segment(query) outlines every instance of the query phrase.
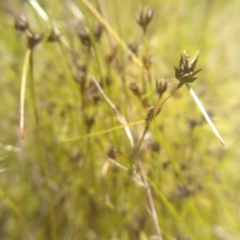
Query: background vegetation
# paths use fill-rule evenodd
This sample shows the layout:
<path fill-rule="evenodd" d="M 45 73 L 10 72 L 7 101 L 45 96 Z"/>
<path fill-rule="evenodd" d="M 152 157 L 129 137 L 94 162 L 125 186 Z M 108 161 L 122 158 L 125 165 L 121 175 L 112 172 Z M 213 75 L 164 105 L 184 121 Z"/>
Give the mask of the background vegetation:
<path fill-rule="evenodd" d="M 87 0 L 72 2 L 38 0 L 39 4 L 49 17 L 47 22 L 40 10 L 36 10 L 27 2 L 9 0 L 0 2 L 0 26 L 1 30 L 0 45 L 0 84 L 1 94 L 0 109 L 1 123 L 0 146 L 1 171 L 0 178 L 0 239 L 161 239 L 240 239 L 239 185 L 240 181 L 239 118 L 240 43 L 240 6 L 237 0 L 228 1 L 208 0 L 197 1 L 157 0 L 139 1 L 101 0 L 91 1 L 93 7 L 104 16 L 113 32 L 104 29 L 98 42 L 97 37 L 100 30 L 97 14 L 91 11 Z M 172 94 L 178 83 L 173 66 L 178 67 L 180 54 L 185 50 L 193 57 L 200 48 L 198 67 L 203 69 L 191 85 L 208 112 L 225 141 L 227 148 L 222 146 L 212 132 L 185 86 L 181 87 L 165 104 L 161 112 L 152 121 L 142 142 L 146 116 L 151 112 L 148 107 L 157 105 L 159 96 L 156 92 L 155 80 L 168 79 L 168 89 L 160 101 Z M 44 36 L 33 50 L 33 62 L 25 63 L 27 48 L 27 33 L 16 31 L 14 20 L 24 13 L 31 30 Z M 24 141 L 20 138 L 19 120 L 21 81 L 26 76 Z M 147 6 L 154 11 L 145 35 L 135 17 Z M 126 42 L 132 50 L 139 49 L 133 56 L 123 47 Z M 126 127 L 120 127 L 124 117 L 132 134 L 126 134 Z M 97 89 L 96 82 L 100 83 L 103 94 Z"/>

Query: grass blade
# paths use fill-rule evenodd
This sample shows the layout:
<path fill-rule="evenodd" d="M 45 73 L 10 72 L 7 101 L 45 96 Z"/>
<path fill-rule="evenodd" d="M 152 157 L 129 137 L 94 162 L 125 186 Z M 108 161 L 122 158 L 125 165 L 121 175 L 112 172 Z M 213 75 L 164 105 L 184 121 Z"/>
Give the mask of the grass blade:
<path fill-rule="evenodd" d="M 133 122 L 123 125 L 119 125 L 112 128 L 103 130 L 98 132 L 94 132 L 89 134 L 78 136 L 70 138 L 67 138 L 60 141 L 66 143 L 77 141 L 83 139 L 97 136 L 111 132 L 116 130 L 121 129 L 127 126 L 131 126 L 143 123 L 145 123 L 145 120 L 139 120 L 141 121 Z"/>
<path fill-rule="evenodd" d="M 191 95 L 195 101 L 197 105 L 201 111 L 206 120 L 210 126 L 212 130 L 218 139 L 225 148 L 226 148 L 225 142 L 224 141 L 219 133 L 217 129 L 210 118 L 201 102 L 192 88 L 187 84 L 186 83 L 187 88 L 188 88 Z"/>

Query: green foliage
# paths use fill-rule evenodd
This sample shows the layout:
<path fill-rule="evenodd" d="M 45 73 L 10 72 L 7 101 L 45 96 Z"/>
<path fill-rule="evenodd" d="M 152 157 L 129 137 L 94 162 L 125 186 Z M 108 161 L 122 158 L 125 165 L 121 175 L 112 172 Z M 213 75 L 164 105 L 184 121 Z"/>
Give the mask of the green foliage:
<path fill-rule="evenodd" d="M 0 85 L 2 90 L 0 106 L 1 124 L 0 147 L 1 172 L 0 201 L 0 239 L 127 239 L 236 239 L 240 238 L 239 194 L 238 189 L 239 177 L 238 122 L 238 87 L 240 51 L 238 40 L 240 32 L 238 26 L 240 10 L 237 1 L 178 1 L 174 0 L 124 1 L 117 0 L 81 1 L 41 1 L 29 0 L 21 4 L 11 0 L 0 3 L 0 27 L 1 31 L 0 46 Z M 209 126 L 202 115 L 201 110 L 206 118 L 210 116 L 226 140 L 228 149 L 223 148 L 218 140 L 222 141 L 213 124 Z M 193 100 L 201 100 L 206 107 L 200 110 Z M 189 51 L 182 58 L 178 58 L 184 50 Z M 200 48 L 200 57 L 194 55 Z M 193 98 L 193 88 L 197 94 Z"/>

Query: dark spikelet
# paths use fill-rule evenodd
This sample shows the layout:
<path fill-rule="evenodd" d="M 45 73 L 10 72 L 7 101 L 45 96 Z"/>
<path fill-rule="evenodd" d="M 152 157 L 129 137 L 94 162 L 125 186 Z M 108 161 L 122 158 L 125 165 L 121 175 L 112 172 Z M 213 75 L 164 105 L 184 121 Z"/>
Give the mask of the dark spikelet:
<path fill-rule="evenodd" d="M 197 64 L 198 58 L 199 57 L 198 55 L 191 61 L 188 54 L 185 51 L 183 56 L 182 54 L 180 57 L 179 64 L 179 68 L 175 67 L 174 66 L 175 72 L 175 78 L 179 80 L 180 82 L 178 86 L 178 89 L 186 83 L 190 83 L 194 82 L 197 78 L 195 75 L 203 69 L 199 69 L 195 71 L 195 68 Z"/>
<path fill-rule="evenodd" d="M 27 33 L 27 45 L 29 49 L 33 49 L 36 45 L 40 43 L 40 42 L 43 38 L 43 35 L 42 34 L 34 33 L 33 33 L 29 30 Z"/>
<path fill-rule="evenodd" d="M 15 18 L 15 29 L 20 32 L 23 32 L 28 29 L 28 22 L 26 16 L 24 14 L 20 14 L 19 16 Z"/>
<path fill-rule="evenodd" d="M 162 79 L 159 81 L 160 80 L 156 80 L 156 91 L 158 94 L 160 99 L 162 96 L 166 91 L 168 87 L 168 81 L 166 79 Z"/>

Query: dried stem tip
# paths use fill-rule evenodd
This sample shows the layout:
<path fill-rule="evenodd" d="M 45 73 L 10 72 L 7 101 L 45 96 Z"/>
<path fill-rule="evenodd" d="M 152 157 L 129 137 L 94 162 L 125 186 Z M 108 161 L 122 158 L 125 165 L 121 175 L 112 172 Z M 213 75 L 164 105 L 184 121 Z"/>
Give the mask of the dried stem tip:
<path fill-rule="evenodd" d="M 179 88 L 186 83 L 190 83 L 195 81 L 198 78 L 194 76 L 203 69 L 196 70 L 195 72 L 195 68 L 198 60 L 198 54 L 196 54 L 196 55 L 192 61 L 189 59 L 189 56 L 187 52 L 184 52 L 184 56 L 181 55 L 180 58 L 179 64 L 179 68 L 174 67 L 175 71 L 175 78 L 179 80 L 180 82 L 178 86 L 178 88 Z"/>

